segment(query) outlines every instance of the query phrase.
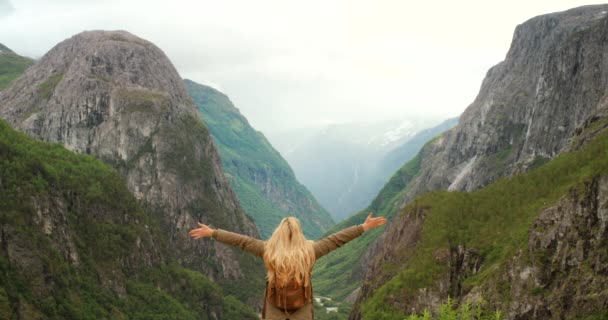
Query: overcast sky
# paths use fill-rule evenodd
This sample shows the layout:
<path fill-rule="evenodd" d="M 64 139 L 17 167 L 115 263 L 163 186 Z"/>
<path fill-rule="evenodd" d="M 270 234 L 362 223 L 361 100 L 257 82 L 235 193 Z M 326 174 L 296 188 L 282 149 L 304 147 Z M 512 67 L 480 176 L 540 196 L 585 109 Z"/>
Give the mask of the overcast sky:
<path fill-rule="evenodd" d="M 327 123 L 380 121 L 384 119 L 427 116 L 450 117 L 459 115 L 474 99 L 487 69 L 503 59 L 508 49 L 515 26 L 536 15 L 563 10 L 595 2 L 557 0 L 467 1 L 404 1 L 308 0 L 304 1 L 272 0 L 157 1 L 149 0 L 0 0 L 0 42 L 22 55 L 39 58 L 57 43 L 83 30 L 103 29 L 108 30 L 123 29 L 155 43 L 167 54 L 183 77 L 212 86 L 226 93 L 257 130 L 267 132 Z"/>

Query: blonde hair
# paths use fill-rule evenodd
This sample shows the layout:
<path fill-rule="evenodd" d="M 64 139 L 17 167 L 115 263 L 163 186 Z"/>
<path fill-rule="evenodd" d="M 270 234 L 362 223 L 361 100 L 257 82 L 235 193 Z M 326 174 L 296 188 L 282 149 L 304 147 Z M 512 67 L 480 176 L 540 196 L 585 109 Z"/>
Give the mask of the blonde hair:
<path fill-rule="evenodd" d="M 277 284 L 283 286 L 289 283 L 292 278 L 297 284 L 305 287 L 309 285 L 312 268 L 315 262 L 315 255 L 312 241 L 306 239 L 303 234 L 299 220 L 294 217 L 287 217 L 282 220 L 275 230 L 270 238 L 265 244 L 265 250 L 263 259 L 267 269 L 267 278 L 271 284 L 275 280 L 278 280 Z M 275 273 L 277 278 L 275 279 Z"/>

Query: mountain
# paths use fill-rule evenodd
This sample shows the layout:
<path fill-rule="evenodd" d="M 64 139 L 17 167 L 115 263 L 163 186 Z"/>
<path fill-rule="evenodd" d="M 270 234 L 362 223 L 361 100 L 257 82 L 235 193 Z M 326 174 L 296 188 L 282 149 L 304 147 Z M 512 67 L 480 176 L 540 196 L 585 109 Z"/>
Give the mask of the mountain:
<path fill-rule="evenodd" d="M 406 143 L 420 131 L 435 125 L 441 121 L 431 118 L 409 118 L 368 124 L 348 123 L 298 129 L 292 131 L 272 133 L 269 138 L 293 168 L 298 178 L 312 193 L 324 207 L 328 209 L 336 221 L 340 221 L 366 206 L 386 182 L 392 171 L 387 172 L 382 161 L 386 154 Z M 394 165 L 393 171 L 399 167 Z"/>
<path fill-rule="evenodd" d="M 412 312 L 421 313 L 425 309 L 437 309 L 439 302 L 450 297 L 462 302 L 484 299 L 489 310 L 500 310 L 506 319 L 583 319 L 603 319 L 606 315 L 607 296 L 602 292 L 608 284 L 607 230 L 605 220 L 608 203 L 608 118 L 604 117 L 583 130 L 600 134 L 575 152 L 565 153 L 527 173 L 499 180 L 473 192 L 457 192 L 439 191 L 426 193 L 415 198 L 395 219 L 395 223 L 385 234 L 383 247 L 375 255 L 366 275 L 361 294 L 368 297 L 355 306 L 360 313 L 351 318 L 390 319 L 403 317 Z"/>
<path fill-rule="evenodd" d="M 31 59 L 20 56 L 15 53 L 10 49 L 2 44 L 0 44 L 0 90 L 2 90 L 13 80 L 22 74 L 22 72 L 35 62 Z"/>
<path fill-rule="evenodd" d="M 395 209 L 394 219 L 380 239 L 365 254 L 365 278 L 350 318 L 390 319 L 437 306 L 448 295 L 460 301 L 482 297 L 509 319 L 603 317 L 608 301 L 602 290 L 606 285 L 606 230 L 604 224 L 606 158 L 606 134 L 601 133 L 608 125 L 607 82 L 608 68 L 604 67 L 603 53 L 608 49 L 608 5 L 595 5 L 536 17 L 517 27 L 506 59 L 488 71 L 478 96 L 462 115 L 457 126 L 426 145 L 410 167 L 413 168 L 395 198 L 388 200 Z"/>
<path fill-rule="evenodd" d="M 155 221 L 160 229 L 158 242 L 166 243 L 167 261 L 176 261 L 180 267 L 199 272 L 224 288 L 227 294 L 231 294 L 252 306 L 258 306 L 263 286 L 264 267 L 257 259 L 213 241 L 192 241 L 186 232 L 200 219 L 214 227 L 226 229 L 258 237 L 258 232 L 254 224 L 243 212 L 223 172 L 216 148 L 176 70 L 162 51 L 153 44 L 124 31 L 91 31 L 78 34 L 58 44 L 0 93 L 0 117 L 6 119 L 11 126 L 37 139 L 60 144 L 75 152 L 92 155 L 110 165 L 124 177 L 128 189 L 142 206 L 146 216 Z"/>
<path fill-rule="evenodd" d="M 429 140 L 436 138 L 446 130 L 454 126 L 458 120 L 454 118 L 445 121 L 435 127 L 423 130 L 417 133 L 406 142 L 390 152 L 380 161 L 379 170 L 376 174 L 389 176 L 388 172 L 392 174 L 375 198 L 366 208 L 349 217 L 332 227 L 325 235 L 328 235 L 349 226 L 362 223 L 370 212 L 391 218 L 398 209 L 397 202 L 405 187 L 419 170 L 421 155 L 417 154 Z M 345 300 L 350 303 L 354 302 L 364 274 L 365 262 L 369 258 L 365 254 L 369 246 L 377 240 L 381 231 L 373 230 L 348 244 L 339 251 L 332 253 L 318 261 L 315 266 L 313 279 L 316 291 L 322 295 L 331 297 L 337 300 Z M 408 164 L 400 168 L 397 163 L 407 160 Z"/>
<path fill-rule="evenodd" d="M 268 238 L 283 217 L 295 216 L 300 219 L 304 232 L 308 238 L 315 239 L 324 233 L 334 223 L 328 212 L 320 206 L 307 189 L 297 181 L 295 176 L 288 164 L 261 133 L 252 128 L 247 120 L 224 94 L 214 89 L 185 79 L 185 84 L 213 138 L 219 151 L 223 167 L 246 213 L 253 218 L 263 238 Z"/>
<path fill-rule="evenodd" d="M 313 272 L 313 285 L 318 294 L 340 301 L 345 301 L 349 303 L 354 303 L 373 252 L 369 247 L 374 245 L 382 233 L 382 229 L 375 229 L 365 233 L 361 236 L 345 245 L 341 249 L 331 253 L 316 262 Z M 367 208 L 338 223 L 325 234 L 328 235 L 349 226 L 363 223 L 370 212 L 374 212 L 374 216 L 385 216 L 390 220 L 399 210 L 399 200 L 407 189 L 407 185 L 417 176 L 421 165 L 421 159 L 428 149 L 429 141 L 419 154 L 402 167 L 394 174 Z"/>
<path fill-rule="evenodd" d="M 426 142 L 448 130 L 457 125 L 458 121 L 458 118 L 452 118 L 447 120 L 446 120 L 438 125 L 418 132 L 403 144 L 393 149 L 381 159 L 380 166 L 381 176 L 387 180 L 393 174 L 405 163 L 415 157 L 422 148 Z"/>
<path fill-rule="evenodd" d="M 231 296 L 226 296 L 218 286 L 200 273 L 179 266 L 170 257 L 166 239 L 158 220 L 146 214 L 129 190 L 123 177 L 115 170 L 91 156 L 76 154 L 59 145 L 41 142 L 15 131 L 4 121 L 0 119 L 0 229 L 2 236 L 0 251 L 0 319 L 174 319 L 257 319 L 254 312 Z"/>

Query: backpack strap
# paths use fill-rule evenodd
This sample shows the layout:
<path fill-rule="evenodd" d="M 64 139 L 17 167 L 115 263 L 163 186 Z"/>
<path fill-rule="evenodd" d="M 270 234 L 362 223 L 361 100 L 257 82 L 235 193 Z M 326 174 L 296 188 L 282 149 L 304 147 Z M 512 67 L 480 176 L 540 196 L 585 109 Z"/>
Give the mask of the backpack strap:
<path fill-rule="evenodd" d="M 266 285 L 264 297 L 262 312 L 262 319 L 265 319 L 266 317 L 266 306 L 268 302 L 269 288 L 269 281 L 266 281 Z"/>

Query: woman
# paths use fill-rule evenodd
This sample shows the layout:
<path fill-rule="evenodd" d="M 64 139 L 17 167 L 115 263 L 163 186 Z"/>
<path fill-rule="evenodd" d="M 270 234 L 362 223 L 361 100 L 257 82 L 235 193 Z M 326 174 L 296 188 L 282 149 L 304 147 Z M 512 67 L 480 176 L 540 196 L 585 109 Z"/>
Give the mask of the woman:
<path fill-rule="evenodd" d="M 299 220 L 294 217 L 284 217 L 267 242 L 246 236 L 218 229 L 212 229 L 206 225 L 198 223 L 200 228 L 191 230 L 189 234 L 193 239 L 197 239 L 210 236 L 221 242 L 238 247 L 257 255 L 263 259 L 267 270 L 267 284 L 262 315 L 262 319 L 271 320 L 309 320 L 314 318 L 314 307 L 312 299 L 311 271 L 316 260 L 359 236 L 365 231 L 386 224 L 386 217 L 373 217 L 371 212 L 363 224 L 349 227 L 326 238 L 315 242 L 306 239 L 303 234 Z M 294 300 L 302 300 L 301 306 L 296 309 L 282 309 L 281 306 L 289 305 L 287 301 L 287 288 L 301 288 L 302 299 L 295 298 Z M 283 298 L 285 303 L 281 304 Z"/>

